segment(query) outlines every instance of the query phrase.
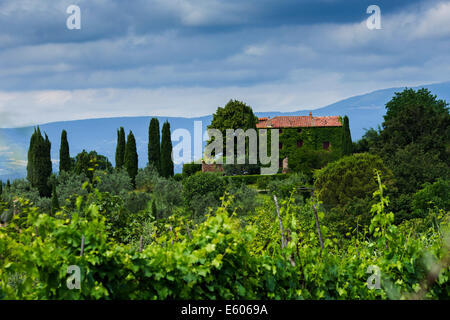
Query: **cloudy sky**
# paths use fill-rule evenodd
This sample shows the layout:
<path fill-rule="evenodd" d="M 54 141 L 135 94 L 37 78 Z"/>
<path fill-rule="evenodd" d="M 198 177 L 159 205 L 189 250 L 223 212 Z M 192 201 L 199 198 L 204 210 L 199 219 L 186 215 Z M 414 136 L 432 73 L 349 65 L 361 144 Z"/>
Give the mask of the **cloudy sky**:
<path fill-rule="evenodd" d="M 0 127 L 12 127 L 56 121 L 101 117 L 147 115 L 178 116 L 196 116 L 209 114 L 232 98 L 243 100 L 252 106 L 255 111 L 291 111 L 320 107 L 351 96 L 394 86 L 410 86 L 450 80 L 450 1 L 426 0 L 391 0 L 387 1 L 343 0 L 124 0 L 0 0 Z M 72 3 L 81 8 L 81 30 L 70 30 L 66 28 L 67 8 Z M 381 30 L 368 30 L 366 7 L 376 3 L 381 9 Z"/>

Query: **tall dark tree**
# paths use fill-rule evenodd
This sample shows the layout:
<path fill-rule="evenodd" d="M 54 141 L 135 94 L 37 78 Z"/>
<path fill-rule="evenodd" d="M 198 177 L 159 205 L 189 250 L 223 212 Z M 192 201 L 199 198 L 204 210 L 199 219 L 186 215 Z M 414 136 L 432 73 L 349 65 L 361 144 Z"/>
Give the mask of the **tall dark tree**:
<path fill-rule="evenodd" d="M 148 155 L 148 164 L 152 166 L 157 169 L 157 170 L 161 175 L 161 160 L 160 133 L 159 120 L 156 118 L 152 118 L 150 122 L 149 128 L 149 132 Z"/>
<path fill-rule="evenodd" d="M 3 183 L 1 179 L 0 181 L 0 195 L 2 195 L 3 191 Z"/>
<path fill-rule="evenodd" d="M 349 126 L 349 119 L 346 115 L 343 120 L 342 141 L 342 152 L 343 156 L 349 155 L 352 154 L 353 145 Z"/>
<path fill-rule="evenodd" d="M 126 141 L 124 128 L 120 126 L 120 128 L 117 132 L 117 141 L 116 152 L 115 156 L 116 168 L 119 169 L 123 167 L 124 163 L 125 147 Z"/>
<path fill-rule="evenodd" d="M 48 180 L 52 172 L 52 165 L 50 153 L 51 149 L 51 144 L 46 134 L 44 139 L 38 127 L 33 134 L 30 140 L 30 146 L 28 152 L 27 177 L 33 187 L 37 188 L 41 197 L 51 197 L 51 188 L 48 184 Z"/>
<path fill-rule="evenodd" d="M 38 144 L 38 137 L 41 136 L 40 130 L 39 126 L 35 128 L 33 133 L 30 139 L 30 142 L 28 152 L 27 173 L 27 178 L 30 182 L 31 184 L 33 180 L 35 175 L 34 168 L 34 158 L 33 158 L 36 152 L 36 148 Z"/>
<path fill-rule="evenodd" d="M 174 176 L 174 165 L 172 157 L 172 143 L 171 138 L 170 125 L 167 120 L 163 125 L 162 129 L 161 146 L 161 176 L 168 178 Z"/>
<path fill-rule="evenodd" d="M 72 161 L 70 157 L 69 145 L 68 143 L 66 130 L 63 130 L 61 134 L 60 154 L 59 171 L 60 173 L 64 171 L 68 172 L 69 171 L 71 170 Z"/>
<path fill-rule="evenodd" d="M 9 190 L 11 186 L 10 180 L 8 178 L 6 185 L 6 190 Z"/>
<path fill-rule="evenodd" d="M 54 216 L 56 212 L 60 209 L 58 197 L 56 189 L 56 183 L 53 183 L 52 186 L 52 191 L 51 208 L 51 214 Z"/>
<path fill-rule="evenodd" d="M 124 162 L 124 166 L 126 169 L 132 181 L 133 186 L 135 186 L 135 180 L 138 170 L 138 157 L 135 138 L 131 130 L 128 136 L 126 144 Z"/>

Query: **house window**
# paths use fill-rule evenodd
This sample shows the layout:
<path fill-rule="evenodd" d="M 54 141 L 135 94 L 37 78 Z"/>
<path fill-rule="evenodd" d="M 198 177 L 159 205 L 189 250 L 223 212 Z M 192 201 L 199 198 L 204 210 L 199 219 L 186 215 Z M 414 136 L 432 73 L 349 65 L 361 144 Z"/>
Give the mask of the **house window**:
<path fill-rule="evenodd" d="M 329 150 L 330 144 L 330 142 L 326 141 L 328 142 L 323 142 L 323 149 L 325 150 Z"/>
<path fill-rule="evenodd" d="M 298 140 L 297 143 L 297 147 L 299 148 L 303 146 L 303 140 Z"/>

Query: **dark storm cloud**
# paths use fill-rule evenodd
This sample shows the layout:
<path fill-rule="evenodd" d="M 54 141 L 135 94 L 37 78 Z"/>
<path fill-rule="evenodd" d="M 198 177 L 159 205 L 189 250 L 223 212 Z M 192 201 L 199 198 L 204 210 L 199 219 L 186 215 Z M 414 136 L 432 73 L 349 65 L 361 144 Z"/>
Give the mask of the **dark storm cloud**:
<path fill-rule="evenodd" d="M 212 109 L 232 95 L 248 97 L 259 103 L 271 104 L 271 109 L 293 108 L 319 106 L 339 98 L 385 87 L 445 81 L 450 73 L 450 4 L 446 1 L 434 1 L 298 0 L 134 0 L 129 1 L 83 0 L 8 0 L 0 2 L 0 112 L 19 112 L 20 105 L 29 107 L 20 119 L 34 112 L 76 105 L 60 113 L 62 117 L 73 118 L 74 113 L 96 116 L 95 106 L 102 106 L 101 115 L 107 107 L 110 113 L 118 115 L 123 108 L 117 103 L 134 94 L 128 111 L 137 115 L 148 99 L 154 99 L 167 114 L 183 114 L 176 106 L 186 96 L 191 103 L 202 105 L 201 110 L 210 110 L 203 103 L 207 94 Z M 372 4 L 380 5 L 382 13 L 382 30 L 368 30 L 365 24 L 367 7 Z M 81 6 L 81 30 L 66 29 L 67 8 L 71 3 Z M 175 94 L 182 96 L 178 100 L 164 100 L 168 94 L 172 99 Z M 102 90 L 116 90 L 105 95 Z M 150 91 L 135 93 L 134 89 Z"/>

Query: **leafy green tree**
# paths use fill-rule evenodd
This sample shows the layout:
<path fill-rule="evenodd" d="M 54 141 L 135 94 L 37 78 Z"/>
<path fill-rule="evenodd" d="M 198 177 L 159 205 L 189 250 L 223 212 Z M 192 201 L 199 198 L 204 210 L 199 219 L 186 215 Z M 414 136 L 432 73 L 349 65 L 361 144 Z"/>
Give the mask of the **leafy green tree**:
<path fill-rule="evenodd" d="M 216 129 L 222 132 L 223 137 L 223 146 L 224 154 L 226 151 L 226 129 L 241 129 L 245 131 L 249 129 L 256 129 L 256 125 L 259 119 L 253 114 L 252 108 L 243 102 L 236 100 L 230 100 L 223 108 L 219 107 L 213 115 L 212 123 L 208 127 L 208 129 Z M 212 143 L 212 137 L 208 142 L 208 143 Z M 236 140 L 235 142 L 235 151 L 236 149 Z"/>
<path fill-rule="evenodd" d="M 11 184 L 9 179 L 8 178 L 6 185 L 6 190 L 9 190 L 11 188 Z"/>
<path fill-rule="evenodd" d="M 447 102 L 439 99 L 427 89 L 423 88 L 416 91 L 412 89 L 406 89 L 400 93 L 396 93 L 394 97 L 386 104 L 386 112 L 380 135 L 381 145 L 379 150 L 387 156 L 392 155 L 398 150 L 412 143 L 420 145 L 422 150 L 426 153 L 430 151 L 437 152 L 441 160 L 448 163 L 449 152 L 447 149 L 449 145 L 450 137 L 450 116 Z"/>
<path fill-rule="evenodd" d="M 152 118 L 150 122 L 149 128 L 149 132 L 148 155 L 148 165 L 151 165 L 158 170 L 159 173 L 161 173 L 161 150 L 160 133 L 159 120 L 156 118 Z"/>
<path fill-rule="evenodd" d="M 124 163 L 125 147 L 126 142 L 125 139 L 125 132 L 123 127 L 119 127 L 121 128 L 117 131 L 117 141 L 116 152 L 115 156 L 116 168 L 118 169 L 122 168 Z"/>
<path fill-rule="evenodd" d="M 161 170 L 160 175 L 166 178 L 173 177 L 174 173 L 174 165 L 172 157 L 172 145 L 171 136 L 170 125 L 167 120 L 163 125 L 162 131 L 161 144 Z"/>
<path fill-rule="evenodd" d="M 136 183 L 136 176 L 138 172 L 138 157 L 135 138 L 132 132 L 131 130 L 128 136 L 126 144 L 124 160 L 124 166 L 126 169 L 131 180 L 133 187 L 135 187 Z"/>
<path fill-rule="evenodd" d="M 53 183 L 52 186 L 52 191 L 51 208 L 51 214 L 54 216 L 56 212 L 60 209 L 59 200 L 58 202 L 58 197 L 56 189 L 56 183 Z"/>
<path fill-rule="evenodd" d="M 70 171 L 71 169 L 72 161 L 70 157 L 69 145 L 68 143 L 66 130 L 63 130 L 61 134 L 60 155 L 59 168 L 59 172 L 66 171 Z"/>
<path fill-rule="evenodd" d="M 450 115 L 447 102 L 439 99 L 427 89 L 423 88 L 418 90 L 408 89 L 396 94 L 386 105 L 386 114 L 378 137 L 370 150 L 382 157 L 386 165 L 393 171 L 396 182 L 397 192 L 391 200 L 391 208 L 397 212 L 396 219 L 407 218 L 411 210 L 411 200 L 413 195 L 425 183 L 432 183 L 438 178 L 450 178 L 449 166 L 450 162 Z"/>
<path fill-rule="evenodd" d="M 353 145 L 352 149 L 353 153 L 364 153 L 373 150 L 374 145 L 376 145 L 378 141 L 379 137 L 379 131 L 380 133 L 381 129 L 379 126 L 378 131 L 372 128 L 366 131 L 362 138 L 356 142 L 351 143 L 353 144 Z"/>
<path fill-rule="evenodd" d="M 349 120 L 347 116 L 345 116 L 343 120 L 342 143 L 342 152 L 343 156 L 350 155 L 352 154 L 353 145 L 352 142 L 350 130 L 349 125 Z"/>

